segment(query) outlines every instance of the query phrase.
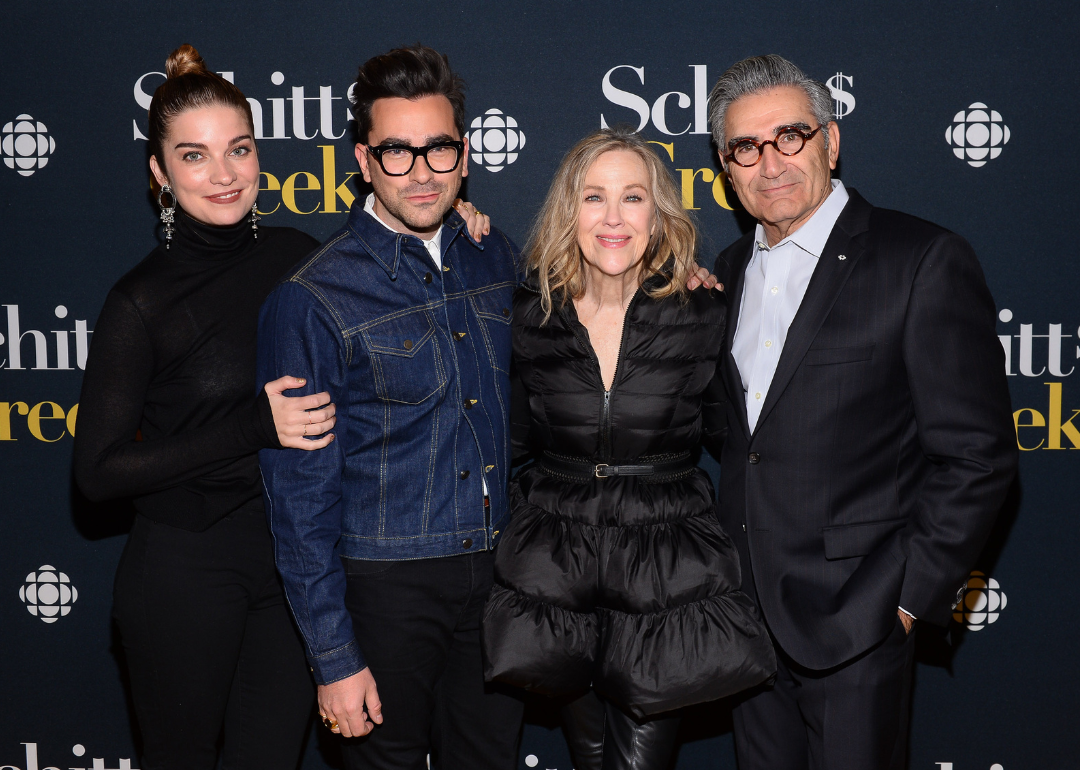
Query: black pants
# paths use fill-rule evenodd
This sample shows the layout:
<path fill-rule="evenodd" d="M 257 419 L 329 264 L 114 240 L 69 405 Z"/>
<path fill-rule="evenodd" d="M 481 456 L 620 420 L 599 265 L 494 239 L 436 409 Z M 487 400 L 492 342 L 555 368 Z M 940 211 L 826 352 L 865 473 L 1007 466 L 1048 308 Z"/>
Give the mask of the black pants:
<path fill-rule="evenodd" d="M 121 634 L 143 746 L 142 770 L 214 770 L 224 728 L 223 770 L 295 769 L 313 710 L 314 690 L 301 642 L 286 605 L 273 560 L 270 538 L 261 506 L 235 512 L 203 532 L 191 532 L 137 517 L 118 569 L 114 594 L 114 612 Z"/>
<path fill-rule="evenodd" d="M 736 705 L 733 713 L 736 751 L 740 770 L 901 770 L 905 768 L 914 647 L 914 630 L 907 636 L 898 617 L 893 631 L 885 641 L 850 662 L 826 671 L 811 671 L 798 666 L 777 647 L 778 676 L 773 688 L 758 688 Z"/>
<path fill-rule="evenodd" d="M 424 770 L 429 752 L 432 767 L 448 770 L 508 770 L 516 766 L 524 709 L 522 700 L 484 682 L 479 634 L 482 608 L 492 585 L 494 557 L 490 551 L 457 556 L 407 561 L 366 561 L 343 559 L 347 575 L 346 603 L 353 621 L 354 632 L 376 682 L 384 720 L 367 737 L 344 742 L 345 766 L 351 770 Z"/>
<path fill-rule="evenodd" d="M 563 731 L 573 758 L 575 770 L 667 770 L 673 758 L 680 719 L 679 711 L 640 721 L 636 720 L 610 702 L 603 699 L 591 691 L 562 707 Z"/>

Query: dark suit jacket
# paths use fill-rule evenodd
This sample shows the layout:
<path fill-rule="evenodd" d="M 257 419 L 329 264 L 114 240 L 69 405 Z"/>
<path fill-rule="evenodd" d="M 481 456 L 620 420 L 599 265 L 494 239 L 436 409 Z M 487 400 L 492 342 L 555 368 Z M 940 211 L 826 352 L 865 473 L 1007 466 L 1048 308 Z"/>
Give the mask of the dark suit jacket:
<path fill-rule="evenodd" d="M 975 253 L 964 239 L 937 226 L 902 213 L 875 208 L 850 188 L 850 199 L 836 223 L 794 319 L 753 435 L 749 433 L 741 377 L 730 351 L 738 323 L 745 267 L 752 253 L 753 232 L 723 251 L 713 272 L 726 279 L 731 303 L 723 367 L 729 395 L 729 429 L 721 460 L 720 517 L 742 557 L 744 590 L 756 597 L 779 646 L 799 664 L 821 670 L 847 661 L 885 638 L 895 627 L 898 604 L 921 619 L 945 625 L 958 592 L 980 551 L 1015 474 L 1018 456 L 1001 347 L 995 333 L 995 308 Z"/>

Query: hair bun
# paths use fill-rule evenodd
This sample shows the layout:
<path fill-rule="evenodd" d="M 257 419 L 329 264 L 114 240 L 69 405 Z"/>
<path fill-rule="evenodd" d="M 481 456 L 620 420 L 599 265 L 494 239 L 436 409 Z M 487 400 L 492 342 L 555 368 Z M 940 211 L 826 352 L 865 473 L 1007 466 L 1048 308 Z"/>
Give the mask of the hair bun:
<path fill-rule="evenodd" d="M 166 76 L 170 79 L 193 73 L 202 74 L 209 72 L 202 58 L 194 47 L 185 43 L 170 54 L 166 62 Z"/>

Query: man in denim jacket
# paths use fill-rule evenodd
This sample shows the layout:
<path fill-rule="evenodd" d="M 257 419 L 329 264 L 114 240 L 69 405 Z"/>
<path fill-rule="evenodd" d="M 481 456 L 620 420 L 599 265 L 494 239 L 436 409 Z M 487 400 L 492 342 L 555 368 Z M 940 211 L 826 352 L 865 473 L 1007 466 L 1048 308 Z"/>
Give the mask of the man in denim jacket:
<path fill-rule="evenodd" d="M 352 94 L 359 138 L 356 153 L 363 175 L 376 192 L 353 205 L 347 224 L 272 292 L 260 316 L 258 372 L 261 383 L 288 373 L 308 380 L 298 394 L 329 391 L 337 405 L 336 441 L 322 451 L 264 450 L 261 454 L 275 554 L 290 606 L 303 636 L 325 725 L 345 736 L 369 736 L 343 745 L 348 768 L 420 768 L 427 753 L 439 767 L 476 769 L 515 767 L 522 714 L 521 702 L 484 685 L 479 644 L 480 613 L 493 578 L 493 551 L 507 517 L 510 321 L 512 293 L 517 281 L 515 247 L 497 230 L 479 244 L 450 209 L 468 168 L 462 85 L 442 54 L 416 45 L 373 58 L 362 67 Z"/>

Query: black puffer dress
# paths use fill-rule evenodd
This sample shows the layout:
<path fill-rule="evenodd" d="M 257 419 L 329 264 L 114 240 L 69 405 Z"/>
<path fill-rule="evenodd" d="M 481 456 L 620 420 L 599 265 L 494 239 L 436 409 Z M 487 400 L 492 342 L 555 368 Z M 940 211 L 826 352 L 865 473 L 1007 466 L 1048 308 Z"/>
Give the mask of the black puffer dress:
<path fill-rule="evenodd" d="M 515 454 L 529 452 L 535 460 L 511 485 L 512 520 L 496 552 L 496 584 L 485 608 L 483 638 L 486 677 L 551 695 L 579 692 L 590 686 L 640 717 L 726 696 L 762 682 L 775 673 L 774 649 L 751 601 L 737 589 L 741 584 L 739 557 L 714 515 L 712 481 L 689 461 L 679 473 L 605 478 L 566 472 L 566 458 L 610 465 L 668 463 L 696 453 L 703 441 L 713 450 L 723 441 L 723 390 L 717 370 L 724 329 L 726 302 L 718 291 L 694 291 L 686 303 L 675 297 L 657 301 L 640 289 L 627 310 L 617 367 L 611 391 L 605 391 L 597 358 L 571 301 L 556 309 L 545 326 L 539 293 L 526 285 L 515 294 L 513 330 Z"/>

